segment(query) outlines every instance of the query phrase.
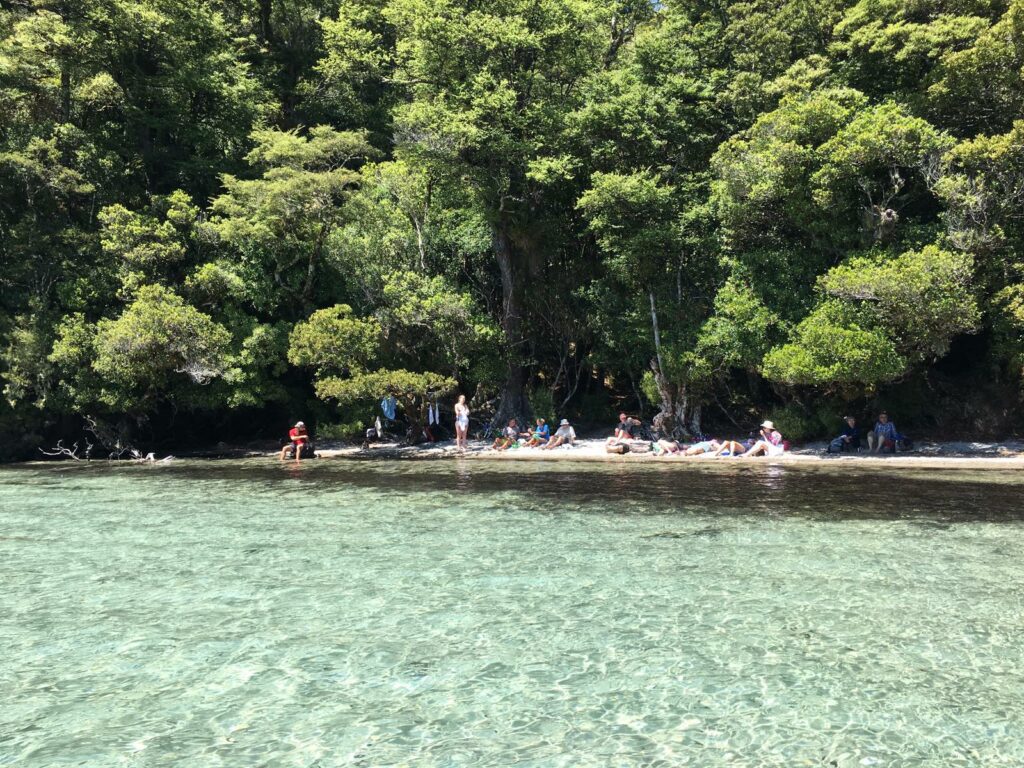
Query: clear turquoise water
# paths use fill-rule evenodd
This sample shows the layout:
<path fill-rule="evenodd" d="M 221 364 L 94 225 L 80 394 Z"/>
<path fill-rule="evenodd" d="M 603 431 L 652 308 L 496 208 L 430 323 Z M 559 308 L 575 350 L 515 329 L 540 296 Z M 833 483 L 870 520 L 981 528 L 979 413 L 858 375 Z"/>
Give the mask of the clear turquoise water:
<path fill-rule="evenodd" d="M 309 462 L 300 467 L 257 461 L 148 466 L 70 465 L 0 469 L 0 765 L 35 766 L 1001 766 L 1024 766 L 1024 588 L 1022 478 L 1009 474 L 859 472 L 852 468 L 581 466 L 470 462 Z"/>

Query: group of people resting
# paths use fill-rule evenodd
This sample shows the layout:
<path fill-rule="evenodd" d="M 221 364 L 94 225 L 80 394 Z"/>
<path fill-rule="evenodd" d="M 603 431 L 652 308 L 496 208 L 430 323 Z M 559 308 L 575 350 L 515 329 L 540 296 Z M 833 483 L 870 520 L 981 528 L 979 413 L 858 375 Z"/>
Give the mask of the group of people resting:
<path fill-rule="evenodd" d="M 732 439 L 704 439 L 690 444 L 668 439 L 651 439 L 641 435 L 642 421 L 620 412 L 618 423 L 605 445 L 608 452 L 650 451 L 659 456 L 679 455 L 684 456 L 731 457 L 778 456 L 788 451 L 788 443 L 770 419 L 761 423 L 758 437 L 744 441 Z M 575 432 L 567 419 L 562 419 L 557 431 L 552 435 L 543 418 L 538 418 L 532 430 L 521 431 L 516 419 L 511 419 L 491 446 L 493 450 L 503 451 L 515 447 L 538 447 L 546 449 L 575 444 Z M 910 441 L 898 432 L 886 412 L 881 412 L 875 425 L 866 437 L 869 451 L 876 453 L 910 447 Z M 827 453 L 837 453 L 861 450 L 861 433 L 854 416 L 846 416 L 843 432 L 830 442 Z"/>
<path fill-rule="evenodd" d="M 562 419 L 556 431 L 552 434 L 544 418 L 537 418 L 535 425 L 531 430 L 521 432 L 516 418 L 512 418 L 493 443 L 491 447 L 495 450 L 506 450 L 513 447 L 538 447 L 542 449 L 553 449 L 563 445 L 573 445 L 576 440 L 576 434 L 568 419 Z"/>
<path fill-rule="evenodd" d="M 735 440 L 705 440 L 690 445 L 667 439 L 650 440 L 640 435 L 641 422 L 621 412 L 613 434 L 606 442 L 606 448 L 609 452 L 624 453 L 630 450 L 652 451 L 656 455 L 676 455 L 693 456 L 705 454 L 713 456 L 737 456 L 782 455 L 787 446 L 780 433 L 771 421 L 765 421 L 761 426 L 760 437 L 746 445 Z M 573 445 L 577 437 L 568 419 L 562 419 L 554 435 L 542 417 L 537 419 L 532 430 L 522 431 L 513 417 L 492 444 L 492 450 L 501 451 L 516 447 L 538 447 L 542 449 L 552 449 L 564 445 Z"/>
<path fill-rule="evenodd" d="M 908 450 L 911 446 L 911 441 L 904 435 L 900 434 L 886 412 L 882 411 L 878 416 L 875 426 L 866 436 L 869 451 L 875 453 L 886 452 L 894 452 L 898 449 Z M 841 433 L 831 441 L 826 452 L 831 454 L 861 450 L 861 431 L 857 424 L 856 418 L 852 416 L 844 416 L 845 426 Z"/>
<path fill-rule="evenodd" d="M 759 437 L 743 442 L 731 439 L 720 440 L 713 438 L 688 444 L 662 438 L 652 444 L 652 451 L 657 455 L 679 455 L 683 456 L 734 457 L 780 456 L 789 448 L 781 433 L 769 419 L 760 424 Z M 609 439 L 609 443 L 614 442 L 614 437 Z"/>

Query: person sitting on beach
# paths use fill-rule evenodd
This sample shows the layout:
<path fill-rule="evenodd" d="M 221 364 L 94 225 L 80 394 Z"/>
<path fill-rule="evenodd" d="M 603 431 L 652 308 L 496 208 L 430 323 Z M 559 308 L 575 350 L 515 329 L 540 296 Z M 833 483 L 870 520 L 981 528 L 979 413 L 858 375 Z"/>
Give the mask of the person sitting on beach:
<path fill-rule="evenodd" d="M 610 446 L 622 443 L 629 443 L 634 439 L 637 431 L 641 425 L 640 421 L 633 418 L 624 413 L 619 413 L 619 422 L 616 426 L 613 435 L 606 440 L 606 445 Z"/>
<path fill-rule="evenodd" d="M 562 419 L 559 427 L 545 445 L 541 446 L 544 449 L 552 449 L 564 445 L 573 445 L 577 435 L 567 419 Z"/>
<path fill-rule="evenodd" d="M 495 440 L 491 447 L 493 450 L 505 450 L 517 443 L 519 432 L 516 418 L 511 418 L 508 423 L 508 426 L 503 429 L 501 434 Z"/>
<path fill-rule="evenodd" d="M 534 447 L 545 444 L 550 439 L 550 429 L 543 418 L 536 418 L 536 425 L 532 431 L 520 433 L 520 437 L 524 438 L 522 444 L 525 447 Z"/>
<path fill-rule="evenodd" d="M 785 449 L 781 433 L 775 429 L 773 422 L 767 420 L 761 424 L 760 437 L 749 450 L 741 455 L 747 457 L 764 455 L 769 456 L 777 456 L 782 454 Z"/>
<path fill-rule="evenodd" d="M 309 442 L 309 437 L 304 422 L 298 421 L 293 428 L 289 429 L 289 443 L 283 447 L 280 456 L 280 460 L 285 460 L 289 450 L 294 450 L 294 457 L 296 461 L 300 460 L 307 449 Z"/>
<path fill-rule="evenodd" d="M 712 440 L 701 441 L 690 446 L 684 452 L 684 456 L 693 456 L 702 455 L 708 453 L 712 453 L 717 450 L 720 444 L 717 440 L 712 439 Z"/>
<path fill-rule="evenodd" d="M 710 455 L 715 458 L 723 456 L 735 457 L 736 456 L 741 456 L 745 453 L 745 449 L 742 443 L 734 440 L 725 440 L 718 443 L 717 447 Z"/>
<path fill-rule="evenodd" d="M 827 453 L 839 453 L 847 451 L 855 451 L 861 449 L 860 430 L 857 426 L 855 417 L 847 415 L 844 419 L 846 425 L 840 435 L 833 439 L 827 449 Z"/>
<path fill-rule="evenodd" d="M 869 450 L 873 452 L 880 452 L 884 450 L 895 452 L 897 445 L 901 437 L 897 431 L 894 423 L 890 421 L 887 413 L 884 411 L 879 414 L 875 427 L 867 436 Z"/>

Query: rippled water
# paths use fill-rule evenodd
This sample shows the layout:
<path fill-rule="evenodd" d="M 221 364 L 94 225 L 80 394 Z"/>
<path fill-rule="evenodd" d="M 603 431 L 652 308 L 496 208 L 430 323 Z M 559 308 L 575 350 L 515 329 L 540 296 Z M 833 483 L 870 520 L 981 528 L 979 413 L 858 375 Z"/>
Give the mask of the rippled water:
<path fill-rule="evenodd" d="M 1021 766 L 1024 760 L 1024 578 L 1021 478 L 1011 473 L 863 473 L 847 465 L 822 470 L 727 464 L 710 467 L 449 462 L 308 462 L 300 467 L 255 461 L 157 466 L 68 465 L 0 469 L 0 764 L 24 766 L 841 766 Z"/>

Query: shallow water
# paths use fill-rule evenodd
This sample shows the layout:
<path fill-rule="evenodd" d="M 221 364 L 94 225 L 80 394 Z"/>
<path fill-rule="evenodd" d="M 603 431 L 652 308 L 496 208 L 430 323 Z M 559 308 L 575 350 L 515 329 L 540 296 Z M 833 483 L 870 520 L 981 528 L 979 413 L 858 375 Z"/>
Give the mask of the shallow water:
<path fill-rule="evenodd" d="M 0 764 L 24 766 L 733 766 L 1019 766 L 1024 764 L 1024 510 L 1019 502 L 1024 477 L 1006 472 L 864 472 L 852 467 L 582 465 L 484 462 L 308 462 L 300 467 L 262 460 L 157 466 L 57 465 L 0 469 Z"/>

